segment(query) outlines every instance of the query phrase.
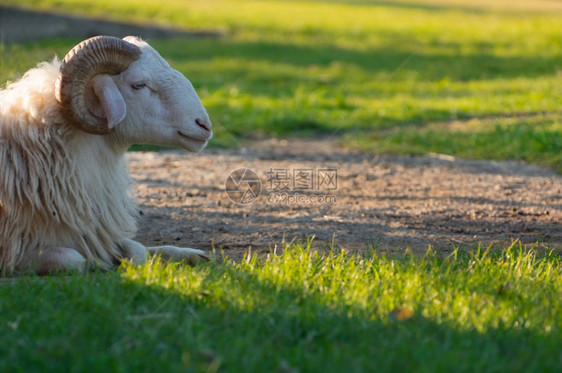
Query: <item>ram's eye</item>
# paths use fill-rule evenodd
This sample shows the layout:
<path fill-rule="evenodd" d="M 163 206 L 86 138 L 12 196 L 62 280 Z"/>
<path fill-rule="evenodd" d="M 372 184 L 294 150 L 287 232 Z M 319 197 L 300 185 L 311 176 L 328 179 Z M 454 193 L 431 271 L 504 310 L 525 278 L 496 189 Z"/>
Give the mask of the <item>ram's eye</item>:
<path fill-rule="evenodd" d="M 133 84 L 132 83 L 131 87 L 136 90 L 139 90 L 147 86 L 146 85 L 144 82 L 138 82 Z"/>

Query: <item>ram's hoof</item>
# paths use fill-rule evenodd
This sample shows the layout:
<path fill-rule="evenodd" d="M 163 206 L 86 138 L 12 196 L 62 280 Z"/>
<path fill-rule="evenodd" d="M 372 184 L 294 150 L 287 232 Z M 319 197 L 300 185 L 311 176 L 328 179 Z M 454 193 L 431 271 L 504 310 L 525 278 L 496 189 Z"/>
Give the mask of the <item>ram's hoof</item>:
<path fill-rule="evenodd" d="M 173 262 L 183 262 L 193 266 L 203 261 L 209 261 L 210 259 L 204 251 L 195 249 L 188 248 L 184 248 L 172 246 L 162 246 L 158 247 L 152 247 L 148 248 L 149 252 L 154 255 L 160 255 L 163 260 Z"/>

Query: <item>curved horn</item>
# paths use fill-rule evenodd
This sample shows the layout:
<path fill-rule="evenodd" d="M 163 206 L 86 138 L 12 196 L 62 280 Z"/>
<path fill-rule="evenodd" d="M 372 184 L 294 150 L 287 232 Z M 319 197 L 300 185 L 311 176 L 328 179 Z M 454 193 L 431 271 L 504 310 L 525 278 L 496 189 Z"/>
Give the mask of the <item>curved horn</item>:
<path fill-rule="evenodd" d="M 66 55 L 60 66 L 60 73 L 55 86 L 55 97 L 67 118 L 84 131 L 95 134 L 106 134 L 112 131 L 108 128 L 107 119 L 95 115 L 87 108 L 85 97 L 86 88 L 93 77 L 99 74 L 118 74 L 127 69 L 130 64 L 139 58 L 141 51 L 136 45 L 115 37 L 105 36 L 98 36 L 86 40 L 77 45 Z"/>

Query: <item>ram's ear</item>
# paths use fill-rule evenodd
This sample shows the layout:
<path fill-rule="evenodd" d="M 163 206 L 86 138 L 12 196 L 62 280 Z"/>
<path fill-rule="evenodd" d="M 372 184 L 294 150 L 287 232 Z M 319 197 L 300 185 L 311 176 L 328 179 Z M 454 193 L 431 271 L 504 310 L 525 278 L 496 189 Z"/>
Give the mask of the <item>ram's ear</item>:
<path fill-rule="evenodd" d="M 87 105 L 94 115 L 105 118 L 107 122 L 107 127 L 110 131 L 126 117 L 126 105 L 122 95 L 112 78 L 108 75 L 96 75 L 91 81 L 90 85 L 91 89 L 86 95 Z"/>

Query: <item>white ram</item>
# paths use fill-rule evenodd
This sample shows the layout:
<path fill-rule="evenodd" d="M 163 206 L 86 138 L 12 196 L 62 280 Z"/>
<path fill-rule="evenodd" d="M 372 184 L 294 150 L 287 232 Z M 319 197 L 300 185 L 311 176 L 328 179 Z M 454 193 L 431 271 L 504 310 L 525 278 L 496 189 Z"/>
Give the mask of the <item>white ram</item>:
<path fill-rule="evenodd" d="M 212 136 L 209 117 L 189 80 L 173 68 L 147 43 L 135 37 L 119 38 L 103 36 L 85 40 L 70 51 L 61 63 L 57 60 L 43 63 L 27 72 L 21 79 L 0 90 L 0 275 L 31 271 L 41 274 L 95 267 L 109 270 L 124 257 L 139 263 L 145 262 L 150 251 L 169 259 L 196 263 L 206 255 L 199 250 L 169 246 L 147 248 L 131 239 L 136 234 L 135 205 L 130 196 L 130 183 L 123 155 L 130 145 L 146 143 L 182 147 L 190 151 L 200 151 Z"/>

